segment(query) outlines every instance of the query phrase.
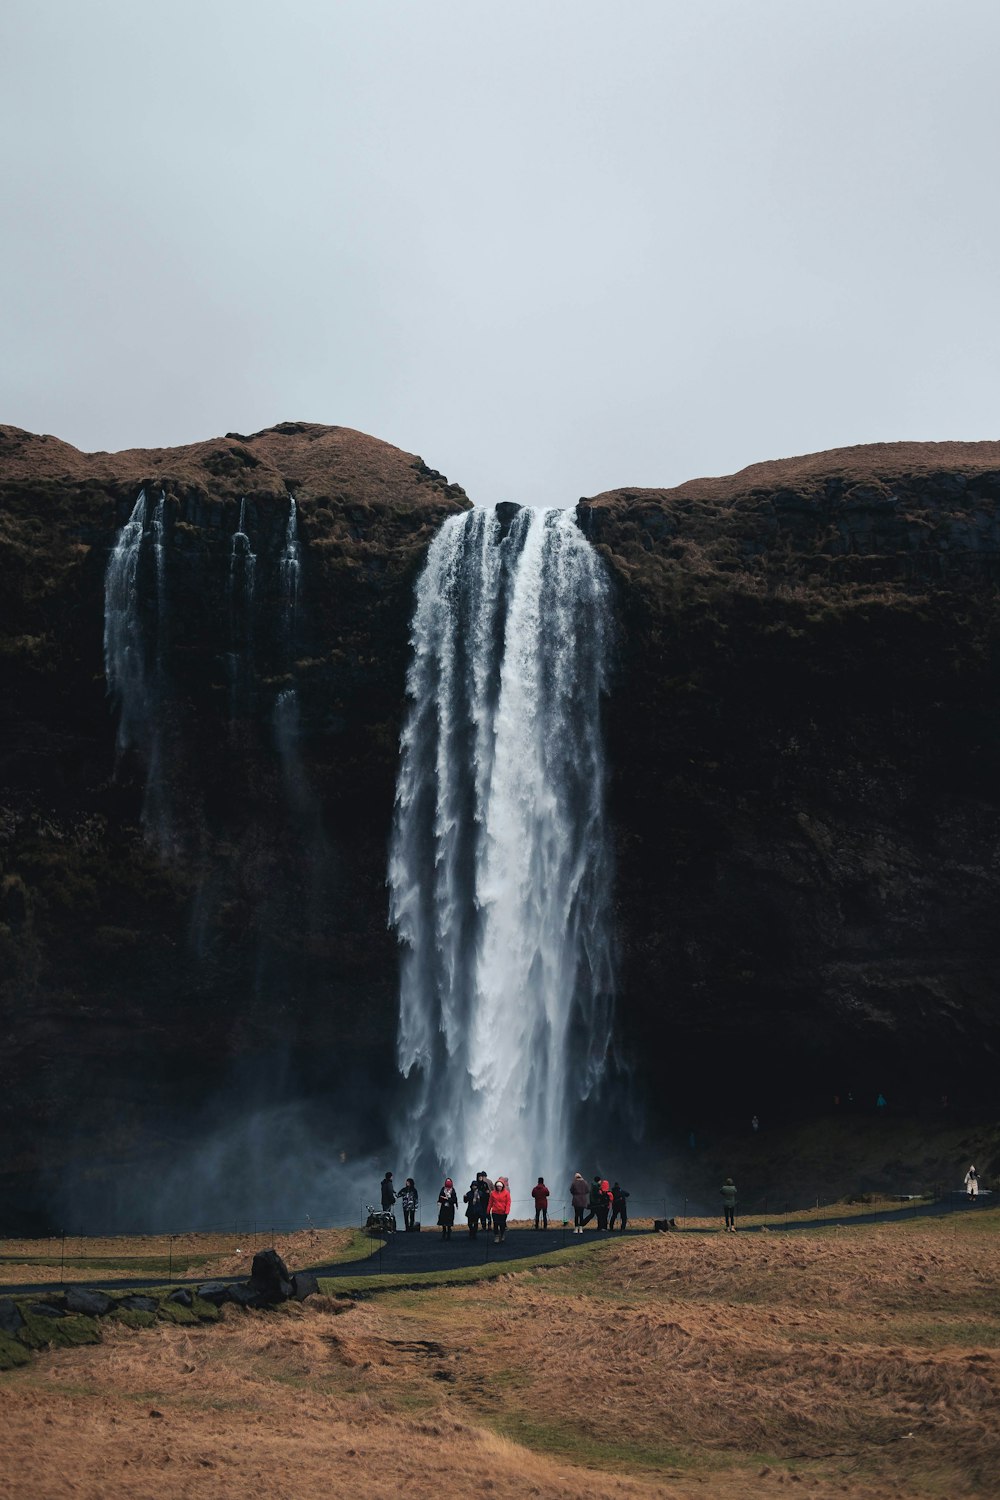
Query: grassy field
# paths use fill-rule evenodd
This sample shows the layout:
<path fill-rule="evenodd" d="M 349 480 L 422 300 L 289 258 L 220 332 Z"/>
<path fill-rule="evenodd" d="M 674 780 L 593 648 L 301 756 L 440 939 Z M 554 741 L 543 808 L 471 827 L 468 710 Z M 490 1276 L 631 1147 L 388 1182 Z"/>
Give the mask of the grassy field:
<path fill-rule="evenodd" d="M 133 1279 L 193 1276 L 205 1277 L 249 1275 L 255 1250 L 274 1246 L 292 1271 L 314 1265 L 364 1258 L 371 1252 L 371 1241 L 362 1231 L 350 1229 L 316 1229 L 275 1236 L 225 1233 L 120 1237 L 106 1239 L 69 1237 L 65 1240 L 0 1240 L 0 1284 L 31 1283 L 61 1280 L 90 1283 L 102 1279 Z"/>
<path fill-rule="evenodd" d="M 252 1488 L 295 1497 L 429 1495 L 468 1484 L 492 1496 L 595 1497 L 849 1496 L 899 1500 L 996 1496 L 1000 1463 L 1000 1316 L 996 1288 L 1000 1210 L 983 1209 L 943 1219 L 769 1235 L 692 1234 L 595 1242 L 530 1264 L 430 1277 L 420 1287 L 365 1281 L 347 1298 L 343 1283 L 327 1282 L 327 1295 L 265 1315 L 226 1310 L 217 1326 L 106 1327 L 102 1345 L 50 1352 L 0 1377 L 7 1431 L 0 1494 L 57 1500 L 65 1496 L 234 1497 Z"/>

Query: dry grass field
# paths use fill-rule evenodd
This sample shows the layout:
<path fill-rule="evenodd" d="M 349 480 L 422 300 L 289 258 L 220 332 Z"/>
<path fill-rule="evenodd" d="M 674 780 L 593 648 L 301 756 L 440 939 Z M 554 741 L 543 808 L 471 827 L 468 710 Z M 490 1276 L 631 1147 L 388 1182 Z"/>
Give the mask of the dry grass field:
<path fill-rule="evenodd" d="M 312 1229 L 277 1235 L 222 1233 L 200 1233 L 103 1238 L 31 1239 L 0 1239 L 0 1284 L 7 1285 L 57 1281 L 88 1283 L 101 1279 L 145 1279 L 173 1275 L 208 1277 L 249 1275 L 255 1250 L 274 1246 L 291 1270 L 368 1256 L 372 1245 L 362 1232 L 350 1229 Z"/>
<path fill-rule="evenodd" d="M 945 1219 L 784 1233 L 667 1235 L 594 1243 L 480 1282 L 394 1290 L 358 1301 L 328 1295 L 266 1315 L 227 1309 L 221 1325 L 189 1328 L 163 1325 L 141 1332 L 108 1326 L 102 1345 L 41 1354 L 29 1366 L 0 1376 L 6 1430 L 0 1465 L 0 1495 L 35 1500 L 121 1496 L 166 1500 L 271 1494 L 289 1500 L 335 1497 L 435 1496 L 468 1488 L 489 1496 L 596 1497 L 846 1496 L 901 1500 L 995 1497 L 1000 1489 L 1000 1310 L 997 1283 L 1000 1210 L 975 1210 Z"/>

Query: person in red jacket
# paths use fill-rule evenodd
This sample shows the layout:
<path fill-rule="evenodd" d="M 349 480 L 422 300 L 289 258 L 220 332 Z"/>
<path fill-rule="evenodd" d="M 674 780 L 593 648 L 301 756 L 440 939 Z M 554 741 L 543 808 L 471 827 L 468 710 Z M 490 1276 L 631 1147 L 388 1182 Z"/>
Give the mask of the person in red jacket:
<path fill-rule="evenodd" d="M 609 1214 L 612 1206 L 612 1193 L 608 1180 L 604 1179 L 600 1183 L 597 1211 L 598 1231 L 606 1231 L 608 1227 Z"/>
<path fill-rule="evenodd" d="M 550 1194 L 548 1187 L 544 1184 L 544 1178 L 540 1176 L 531 1194 L 535 1204 L 535 1219 L 534 1226 L 535 1230 L 539 1230 L 539 1219 L 542 1219 L 542 1228 L 547 1230 L 548 1225 L 547 1214 L 547 1205 Z"/>
<path fill-rule="evenodd" d="M 511 1198 L 508 1181 L 505 1177 L 498 1177 L 489 1199 L 489 1212 L 491 1216 L 494 1230 L 494 1243 L 498 1244 L 504 1241 L 506 1230 L 507 1219 L 511 1206 Z"/>

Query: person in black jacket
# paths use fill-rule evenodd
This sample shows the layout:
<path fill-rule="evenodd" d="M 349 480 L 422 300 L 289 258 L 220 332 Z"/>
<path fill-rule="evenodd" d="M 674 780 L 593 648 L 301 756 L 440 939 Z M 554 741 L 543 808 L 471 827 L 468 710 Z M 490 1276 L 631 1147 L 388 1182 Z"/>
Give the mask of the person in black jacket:
<path fill-rule="evenodd" d="M 619 1182 L 615 1181 L 612 1185 L 612 1194 L 611 1211 L 609 1223 L 609 1229 L 614 1230 L 616 1217 L 620 1217 L 620 1231 L 624 1231 L 628 1221 L 627 1198 L 631 1195 L 620 1186 Z"/>
<path fill-rule="evenodd" d="M 466 1216 L 468 1223 L 468 1231 L 470 1240 L 476 1238 L 481 1212 L 480 1180 L 477 1175 L 472 1181 L 468 1190 L 463 1196 L 463 1201 L 466 1206 Z"/>
<path fill-rule="evenodd" d="M 489 1210 L 489 1200 L 494 1184 L 488 1177 L 486 1171 L 480 1171 L 477 1175 L 477 1181 L 479 1185 L 480 1202 L 479 1225 L 484 1231 L 489 1231 L 491 1224 Z"/>
<path fill-rule="evenodd" d="M 418 1201 L 418 1192 L 413 1178 L 407 1178 L 404 1187 L 398 1195 L 402 1205 L 405 1231 L 410 1232 L 415 1231 L 415 1218 Z"/>
<path fill-rule="evenodd" d="M 396 1200 L 396 1194 L 393 1185 L 391 1171 L 387 1171 L 380 1185 L 381 1191 L 381 1204 L 383 1211 L 390 1211 Z"/>
<path fill-rule="evenodd" d="M 582 1222 L 584 1228 L 594 1218 L 598 1218 L 598 1223 L 600 1228 L 599 1212 L 601 1205 L 601 1179 L 599 1175 L 595 1175 L 590 1184 L 588 1211 Z"/>
<path fill-rule="evenodd" d="M 458 1202 L 457 1194 L 451 1178 L 447 1178 L 438 1196 L 439 1209 L 438 1224 L 442 1229 L 442 1239 L 450 1239 Z"/>

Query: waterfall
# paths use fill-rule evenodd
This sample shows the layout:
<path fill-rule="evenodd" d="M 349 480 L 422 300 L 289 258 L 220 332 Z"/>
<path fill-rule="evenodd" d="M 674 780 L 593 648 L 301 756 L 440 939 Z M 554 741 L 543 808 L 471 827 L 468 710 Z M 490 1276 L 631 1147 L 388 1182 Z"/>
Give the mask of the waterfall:
<path fill-rule="evenodd" d="M 294 497 L 290 497 L 290 507 L 284 546 L 279 563 L 282 616 L 285 633 L 290 646 L 294 644 L 298 613 L 300 585 L 300 546 L 298 538 L 297 505 Z"/>
<path fill-rule="evenodd" d="M 253 695 L 253 606 L 256 568 L 256 557 L 245 529 L 246 497 L 241 499 L 237 528 L 231 541 L 228 593 L 231 650 L 228 654 L 231 690 L 230 701 L 231 718 L 235 720 L 248 712 Z"/>
<path fill-rule="evenodd" d="M 138 575 L 144 531 L 146 504 L 145 490 L 141 490 L 129 519 L 120 532 L 109 559 L 105 579 L 104 660 L 108 693 L 119 709 L 117 748 L 120 753 L 132 747 L 142 747 L 150 717 L 146 662 L 138 599 Z"/>
<path fill-rule="evenodd" d="M 249 537 L 245 530 L 245 514 L 246 500 L 242 497 L 237 529 L 232 538 L 231 548 L 229 588 L 232 599 L 243 605 L 245 613 L 248 613 L 253 600 L 256 564 L 256 554 L 252 551 Z"/>
<path fill-rule="evenodd" d="M 580 1107 L 602 1078 L 611 1038 L 613 980 L 610 933 L 610 857 L 604 819 L 604 765 L 599 713 L 608 667 L 608 587 L 602 563 L 566 510 L 520 510 L 506 535 L 495 513 L 477 510 L 448 519 L 435 539 L 418 584 L 389 869 L 390 919 L 402 944 L 398 1060 L 410 1097 L 397 1145 L 400 1171 L 446 1171 L 463 1187 L 477 1169 L 508 1175 L 521 1206 L 539 1173 L 557 1193 L 565 1192 Z"/>
<path fill-rule="evenodd" d="M 164 851 L 169 843 L 168 821 L 161 769 L 162 652 L 165 635 L 166 597 L 164 539 L 165 495 L 161 492 L 151 523 L 155 570 L 156 610 L 152 646 L 148 641 L 140 599 L 143 543 L 146 535 L 147 497 L 143 489 L 111 552 L 105 577 L 104 662 L 109 696 L 120 711 L 116 743 L 119 756 L 133 748 L 144 762 L 146 778 L 141 821 L 147 833 Z"/>
<path fill-rule="evenodd" d="M 293 677 L 291 684 L 281 689 L 276 696 L 272 722 L 287 795 L 293 812 L 301 814 L 314 812 L 313 802 L 299 751 L 300 717 L 298 690 Z M 300 549 L 297 524 L 297 506 L 294 497 L 290 497 L 290 506 L 283 550 L 279 559 L 279 599 L 283 644 L 287 659 L 289 672 L 293 673 L 298 630 L 298 619 L 300 600 Z"/>

